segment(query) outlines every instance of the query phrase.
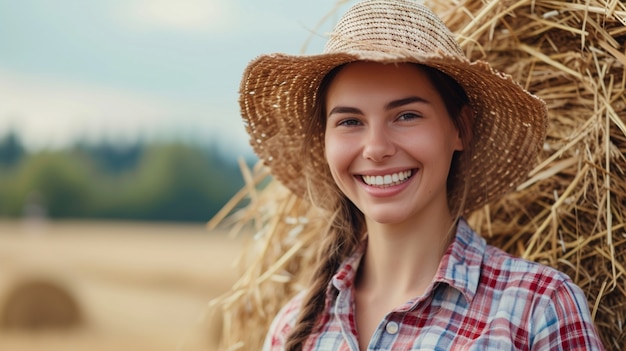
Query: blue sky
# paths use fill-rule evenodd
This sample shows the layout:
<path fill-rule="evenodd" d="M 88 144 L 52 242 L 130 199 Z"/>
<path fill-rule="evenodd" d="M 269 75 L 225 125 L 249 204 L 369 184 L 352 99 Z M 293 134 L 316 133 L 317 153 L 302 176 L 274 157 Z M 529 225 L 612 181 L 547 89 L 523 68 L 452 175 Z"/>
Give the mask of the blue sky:
<path fill-rule="evenodd" d="M 300 53 L 308 37 L 312 39 L 304 53 L 319 53 L 326 39 L 322 36 L 330 31 L 338 16 L 356 1 L 338 0 L 9 0 L 0 0 L 0 137 L 11 129 L 18 132 L 27 145 L 38 148 L 66 146 L 78 139 L 105 140 L 123 143 L 141 138 L 172 138 L 216 144 L 223 150 L 240 154 L 249 152 L 247 138 L 239 116 L 237 92 L 242 71 L 247 63 L 259 54 L 273 52 Z M 324 16 L 335 12 L 316 32 L 311 34 Z"/>

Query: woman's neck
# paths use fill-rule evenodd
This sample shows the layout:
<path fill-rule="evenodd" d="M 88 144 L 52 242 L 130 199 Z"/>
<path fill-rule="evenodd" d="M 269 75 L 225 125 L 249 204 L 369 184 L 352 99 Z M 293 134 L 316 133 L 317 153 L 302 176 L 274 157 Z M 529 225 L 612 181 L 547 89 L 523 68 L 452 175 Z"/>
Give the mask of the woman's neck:
<path fill-rule="evenodd" d="M 374 223 L 366 219 L 368 234 L 368 246 L 359 270 L 359 276 L 357 282 L 357 289 L 374 293 L 377 291 L 384 292 L 394 291 L 403 296 L 420 296 L 432 280 L 436 272 L 442 257 L 453 238 L 455 228 L 453 218 L 447 210 L 438 212 L 426 214 L 405 223 L 392 225 L 388 224 Z"/>

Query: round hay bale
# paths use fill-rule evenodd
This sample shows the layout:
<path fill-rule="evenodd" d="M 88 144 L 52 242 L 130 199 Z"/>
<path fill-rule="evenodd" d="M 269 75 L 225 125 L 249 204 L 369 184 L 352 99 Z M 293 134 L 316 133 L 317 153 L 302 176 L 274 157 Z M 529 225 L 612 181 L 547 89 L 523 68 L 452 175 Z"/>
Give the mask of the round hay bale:
<path fill-rule="evenodd" d="M 62 285 L 50 279 L 33 278 L 35 279 L 25 279 L 17 282 L 11 287 L 0 305 L 0 328 L 5 329 L 33 331 L 37 330 L 60 329 L 70 329 L 82 324 L 82 315 L 79 304 L 71 291 Z"/>

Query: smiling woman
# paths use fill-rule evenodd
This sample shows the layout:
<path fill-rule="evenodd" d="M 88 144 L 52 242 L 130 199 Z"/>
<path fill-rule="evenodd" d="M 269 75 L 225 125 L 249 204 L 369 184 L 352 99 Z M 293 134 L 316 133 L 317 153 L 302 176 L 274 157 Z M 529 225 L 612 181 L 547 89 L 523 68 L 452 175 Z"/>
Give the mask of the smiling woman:
<path fill-rule="evenodd" d="M 447 209 L 446 186 L 450 165 L 455 152 L 463 150 L 463 144 L 458 130 L 440 94 L 434 87 L 424 69 L 412 64 L 385 65 L 377 63 L 358 62 L 345 65 L 335 74 L 327 92 L 326 108 L 330 110 L 326 121 L 325 138 L 326 156 L 332 176 L 339 188 L 363 213 L 369 213 L 372 219 L 382 223 L 410 221 L 412 227 L 420 217 L 428 216 L 432 219 L 437 206 Z M 442 224 L 451 221 L 442 218 Z M 470 117 L 467 110 L 464 118 Z"/>
<path fill-rule="evenodd" d="M 467 223 L 465 216 L 487 204 L 495 203 L 526 179 L 544 143 L 547 124 L 546 103 L 483 60 L 471 61 L 441 19 L 420 2 L 405 0 L 365 0 L 351 7 L 338 22 L 322 54 L 304 56 L 275 53 L 259 56 L 246 67 L 241 83 L 240 106 L 254 149 L 275 178 L 301 200 L 318 206 L 325 223 L 317 233 L 319 248 L 314 270 L 274 318 L 263 344 L 264 350 L 420 350 L 429 349 L 524 350 L 603 350 L 583 292 L 566 274 L 536 262 L 513 256 L 489 244 Z M 276 234 L 276 226 L 267 228 L 269 238 Z"/>
<path fill-rule="evenodd" d="M 621 170 L 626 169 L 623 156 L 626 149 L 623 118 L 625 111 L 623 77 L 625 60 L 616 49 L 624 44 L 625 4 L 613 0 L 608 8 L 604 1 L 486 1 L 482 0 L 458 2 L 431 0 L 424 3 L 435 8 L 460 41 L 463 52 L 473 59 L 485 59 L 497 70 L 511 74 L 529 90 L 546 101 L 549 111 L 548 136 L 538 156 L 541 161 L 527 180 L 501 200 L 474 211 L 468 218 L 472 227 L 483 234 L 487 242 L 514 255 L 549 265 L 569 275 L 586 294 L 596 326 L 607 349 L 622 350 L 626 340 L 624 290 L 615 287 L 624 286 L 624 262 L 626 243 L 622 238 L 625 220 L 623 197 L 626 187 Z M 318 256 L 314 254 L 325 244 L 331 212 L 311 206 L 310 198 L 299 196 L 308 190 L 306 186 L 290 192 L 276 180 L 260 191 L 250 186 L 250 197 L 256 199 L 247 209 L 236 213 L 237 225 L 259 228 L 259 244 L 247 254 L 252 260 L 247 273 L 223 304 L 233 323 L 228 335 L 231 346 L 238 342 L 259 349 L 271 317 L 296 292 L 311 288 L 311 277 L 320 275 L 312 270 L 315 264 L 335 251 L 329 250 Z M 276 149 L 284 152 L 267 159 L 273 170 L 287 175 L 283 182 L 298 181 L 307 176 L 315 181 L 326 164 L 324 158 L 302 173 L 298 165 L 309 149 L 293 147 L 298 143 L 287 138 L 277 142 Z M 277 112 L 282 103 L 293 103 L 295 97 L 312 95 L 296 93 L 308 84 L 291 84 L 289 80 L 277 79 L 267 89 L 287 89 L 286 94 L 268 94 L 263 104 L 249 104 L 248 110 L 270 108 L 269 121 L 294 116 Z M 275 134 L 269 127 L 252 139 L 253 143 L 269 145 L 284 134 Z M 400 339 L 403 335 L 400 323 L 393 319 L 381 330 Z M 289 149 L 299 150 L 298 156 L 282 166 L 276 165 Z M 307 63 L 294 65 L 296 74 L 301 74 L 315 60 L 307 58 Z M 320 135 L 311 135 L 311 145 L 320 145 Z M 294 112 L 313 103 L 308 99 L 306 104 L 294 104 Z M 497 101 L 494 106 L 502 106 L 514 113 L 517 109 Z M 291 135 L 299 137 L 302 129 L 296 124 Z M 336 248 L 341 249 L 352 242 L 343 239 Z M 414 36 L 396 36 L 391 42 Z M 346 121 L 350 125 L 358 125 L 358 119 Z M 274 54 L 273 59 L 281 59 L 288 55 Z M 262 177 L 267 169 L 260 169 L 256 176 Z M 249 92 L 257 97 L 263 90 Z M 282 127 L 292 127 L 296 123 L 285 123 Z M 574 57 L 580 65 L 571 66 Z M 466 261 L 470 253 L 466 251 L 463 256 Z M 470 334 L 476 326 L 465 329 Z M 286 72 L 285 68 L 270 72 Z"/>

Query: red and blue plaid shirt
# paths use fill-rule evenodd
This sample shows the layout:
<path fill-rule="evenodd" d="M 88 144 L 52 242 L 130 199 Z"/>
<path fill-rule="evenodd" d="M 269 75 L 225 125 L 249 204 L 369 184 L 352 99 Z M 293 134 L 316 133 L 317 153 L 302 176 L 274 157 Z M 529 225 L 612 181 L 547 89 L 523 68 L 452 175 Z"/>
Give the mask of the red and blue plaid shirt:
<path fill-rule="evenodd" d="M 458 224 L 455 238 L 443 257 L 433 281 L 422 297 L 417 297 L 389 312 L 380 323 L 369 343 L 368 350 L 604 350 L 592 321 L 585 295 L 565 274 L 548 267 L 511 256 L 497 248 L 490 246 L 461 219 Z M 318 327 L 305 343 L 303 350 L 359 350 L 355 320 L 353 283 L 363 252 L 359 251 L 345 261 L 332 280 L 327 291 L 326 306 Z M 296 320 L 303 297 L 302 292 L 289 302 L 274 319 L 265 342 L 264 350 L 282 350 L 284 343 Z"/>

